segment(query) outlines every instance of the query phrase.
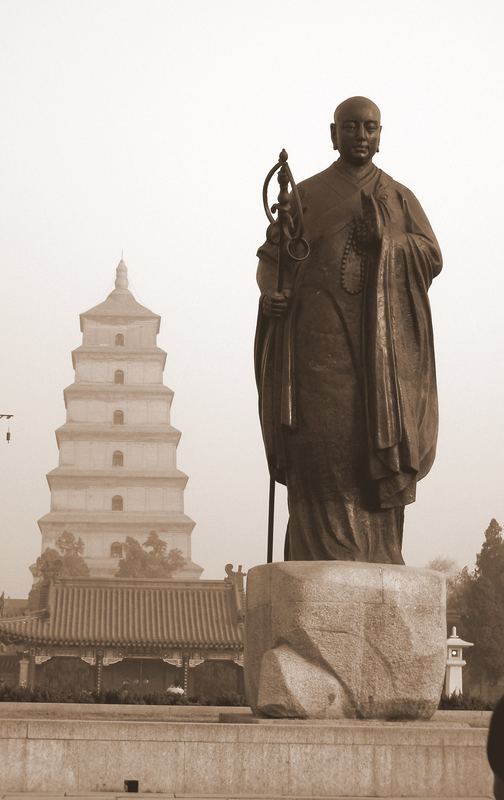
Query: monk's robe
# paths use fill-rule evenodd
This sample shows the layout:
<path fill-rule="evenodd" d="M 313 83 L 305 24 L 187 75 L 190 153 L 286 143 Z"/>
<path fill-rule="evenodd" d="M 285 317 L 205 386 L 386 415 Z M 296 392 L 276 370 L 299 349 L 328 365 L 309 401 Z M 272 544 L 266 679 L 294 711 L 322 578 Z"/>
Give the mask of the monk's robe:
<path fill-rule="evenodd" d="M 293 291 L 289 309 L 280 320 L 268 319 L 262 312 L 263 293 L 276 288 L 277 247 L 267 242 L 259 250 L 258 282 L 262 293 L 257 326 L 255 353 L 261 424 L 270 473 L 288 488 L 289 519 L 285 545 L 285 560 L 348 560 L 404 564 L 401 554 L 404 506 L 414 501 L 417 481 L 428 473 L 435 455 L 438 421 L 434 352 L 428 289 L 442 262 L 438 244 L 421 206 L 409 190 L 371 164 L 357 171 L 340 161 L 298 185 L 304 212 L 304 234 L 312 249 L 305 261 L 288 260 L 285 286 Z M 383 237 L 379 246 L 369 246 L 362 221 L 361 190 L 374 195 L 383 227 Z"/>

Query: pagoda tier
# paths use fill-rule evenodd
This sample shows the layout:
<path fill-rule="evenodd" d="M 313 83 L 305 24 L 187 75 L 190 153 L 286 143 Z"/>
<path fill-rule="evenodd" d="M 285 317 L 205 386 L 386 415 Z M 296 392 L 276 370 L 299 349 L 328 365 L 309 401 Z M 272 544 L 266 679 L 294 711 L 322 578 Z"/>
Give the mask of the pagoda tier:
<path fill-rule="evenodd" d="M 176 447 L 181 435 L 178 430 L 168 425 L 159 425 L 133 424 L 117 426 L 111 423 L 67 423 L 56 430 L 56 437 L 59 447 L 63 441 L 84 440 L 95 441 L 95 437 L 107 438 L 115 442 L 122 439 L 128 440 L 141 438 L 152 441 L 157 441 L 162 445 L 170 444 Z"/>
<path fill-rule="evenodd" d="M 79 375 L 85 379 L 86 374 L 92 374 L 92 367 L 89 362 L 97 361 L 101 361 L 104 353 L 119 362 L 129 361 L 144 364 L 159 364 L 161 369 L 161 374 L 164 368 L 166 360 L 166 352 L 160 348 L 156 347 L 125 347 L 124 345 L 119 353 L 117 346 L 106 347 L 107 345 L 97 346 L 81 346 L 72 351 L 72 362 L 74 369 L 79 370 Z"/>
<path fill-rule="evenodd" d="M 187 564 L 174 576 L 181 579 L 198 578 L 203 570 L 191 561 L 191 533 L 195 523 L 184 513 L 184 491 L 188 477 L 176 467 L 176 451 L 181 433 L 169 424 L 173 392 L 162 384 L 166 353 L 155 344 L 161 318 L 139 304 L 128 289 L 126 266 L 121 259 L 116 272 L 116 287 L 104 302 L 80 315 L 83 344 L 71 353 L 76 381 L 64 390 L 67 422 L 56 430 L 60 464 L 47 475 L 51 496 L 51 511 L 39 520 L 43 549 L 54 546 L 60 534 L 67 530 L 84 542 L 84 557 L 93 577 L 111 577 L 115 574 L 126 536 L 132 536 L 142 543 L 153 530 L 167 543 L 167 550 L 179 548 Z"/>

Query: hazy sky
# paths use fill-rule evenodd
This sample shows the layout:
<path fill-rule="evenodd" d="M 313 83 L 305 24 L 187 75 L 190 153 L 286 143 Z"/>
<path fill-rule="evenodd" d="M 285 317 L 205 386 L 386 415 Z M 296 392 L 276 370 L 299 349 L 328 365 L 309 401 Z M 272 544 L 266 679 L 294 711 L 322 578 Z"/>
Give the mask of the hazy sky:
<path fill-rule="evenodd" d="M 30 589 L 29 567 L 41 550 L 37 519 L 48 512 L 50 496 L 44 475 L 58 464 L 54 430 L 66 420 L 62 392 L 73 380 L 70 351 L 81 343 L 78 314 L 99 302 L 111 291 L 122 248 L 135 298 L 163 317 L 158 343 L 168 352 L 164 382 L 175 391 L 171 423 L 182 431 L 177 465 L 189 475 L 185 510 L 195 521 L 192 558 L 206 568 L 203 577 L 223 577 L 226 562 L 242 563 L 245 569 L 266 560 L 267 474 L 258 422 L 252 358 L 257 301 L 255 252 L 265 233 L 260 186 L 282 147 L 287 147 L 297 181 L 325 168 L 334 159 L 328 128 L 334 106 L 347 96 L 364 93 L 382 107 L 383 139 L 375 163 L 415 192 L 433 225 L 443 251 L 445 268 L 430 290 L 435 332 L 441 421 L 437 460 L 429 476 L 419 485 L 417 503 L 406 510 L 404 556 L 409 565 L 421 565 L 443 553 L 463 564 L 472 563 L 491 516 L 504 522 L 503 359 L 503 171 L 500 135 L 504 129 L 501 2 L 362 0 L 354 5 L 333 0 L 253 2 L 226 1 L 6 0 L 0 3 L 0 342 L 0 412 L 15 413 L 11 444 L 5 442 L 6 425 L 0 424 L 0 590 L 17 597 Z M 279 491 L 275 555 L 281 559 L 285 522 L 285 494 Z"/>

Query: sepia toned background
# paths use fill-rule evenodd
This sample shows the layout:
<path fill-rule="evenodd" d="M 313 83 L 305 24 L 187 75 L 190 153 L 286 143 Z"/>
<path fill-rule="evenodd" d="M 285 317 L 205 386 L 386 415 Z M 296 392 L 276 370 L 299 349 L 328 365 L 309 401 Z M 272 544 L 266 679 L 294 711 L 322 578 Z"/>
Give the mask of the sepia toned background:
<path fill-rule="evenodd" d="M 99 302 L 111 291 L 122 249 L 134 297 L 162 317 L 159 345 L 168 351 L 164 382 L 173 389 L 172 424 L 183 432 L 177 463 L 189 476 L 185 510 L 197 523 L 193 536 L 193 560 L 205 567 L 204 577 L 223 577 L 226 561 L 251 566 L 265 561 L 268 480 L 258 422 L 252 356 L 257 301 L 255 252 L 265 233 L 261 196 L 262 180 L 285 146 L 297 181 L 325 168 L 334 158 L 328 133 L 332 110 L 344 97 L 364 93 L 382 108 L 383 135 L 376 164 L 416 193 L 440 241 L 446 266 L 430 291 L 435 330 L 441 422 L 437 461 L 430 475 L 419 485 L 417 503 L 406 511 L 404 555 L 407 563 L 418 567 L 437 555 L 447 555 L 461 565 L 472 564 L 490 517 L 504 521 L 503 357 L 502 136 L 504 114 L 500 35 L 504 14 L 500 3 L 444 2 L 295 2 L 196 2 L 103 0 L 1 0 L 0 5 L 0 413 L 14 413 L 11 444 L 5 442 L 6 423 L 0 420 L 0 590 L 13 597 L 28 593 L 29 567 L 41 549 L 36 520 L 50 509 L 45 473 L 58 464 L 54 430 L 66 420 L 62 391 L 73 379 L 70 351 L 81 343 L 78 314 Z M 286 514 L 284 493 L 279 490 L 275 553 L 281 559 Z"/>

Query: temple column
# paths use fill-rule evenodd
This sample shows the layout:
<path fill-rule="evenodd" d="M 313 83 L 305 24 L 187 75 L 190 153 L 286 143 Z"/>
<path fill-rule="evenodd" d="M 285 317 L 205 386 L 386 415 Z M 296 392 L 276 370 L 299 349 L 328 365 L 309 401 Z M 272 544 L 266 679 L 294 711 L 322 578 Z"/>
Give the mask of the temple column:
<path fill-rule="evenodd" d="M 184 653 L 183 660 L 183 687 L 185 695 L 187 696 L 188 686 L 189 661 L 189 655 Z"/>
<path fill-rule="evenodd" d="M 22 688 L 28 688 L 29 682 L 29 671 L 30 661 L 28 657 L 24 656 L 19 660 L 19 686 Z"/>
<path fill-rule="evenodd" d="M 101 693 L 102 683 L 103 661 L 103 651 L 99 650 L 96 652 L 95 675 L 95 688 L 97 693 Z"/>

